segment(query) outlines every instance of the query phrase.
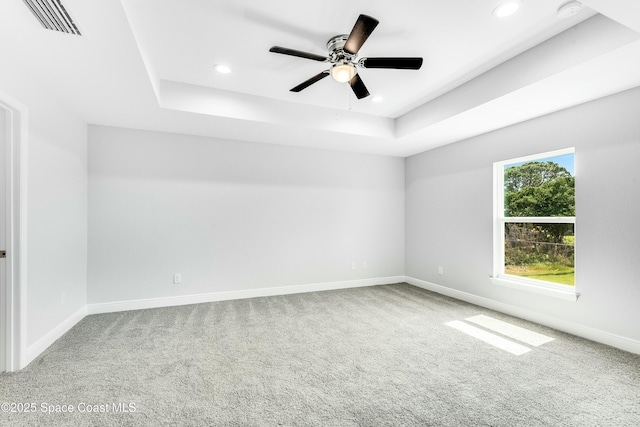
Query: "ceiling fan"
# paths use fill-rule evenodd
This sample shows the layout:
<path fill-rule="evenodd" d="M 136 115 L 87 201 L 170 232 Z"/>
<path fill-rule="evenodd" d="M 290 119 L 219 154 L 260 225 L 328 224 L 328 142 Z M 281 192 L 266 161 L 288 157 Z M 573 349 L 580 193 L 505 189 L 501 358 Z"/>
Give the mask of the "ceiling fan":
<path fill-rule="evenodd" d="M 421 68 L 423 61 L 422 57 L 389 57 L 357 58 L 357 53 L 379 23 L 378 19 L 362 14 L 358 18 L 350 34 L 333 36 L 327 43 L 328 55 L 324 56 L 278 46 L 271 47 L 269 51 L 276 53 L 299 57 L 332 64 L 330 68 L 321 72 L 291 89 L 292 92 L 299 92 L 313 84 L 330 75 L 338 82 L 348 82 L 357 98 L 361 99 L 370 95 L 357 71 L 357 67 L 362 68 L 400 69 L 417 70 Z"/>

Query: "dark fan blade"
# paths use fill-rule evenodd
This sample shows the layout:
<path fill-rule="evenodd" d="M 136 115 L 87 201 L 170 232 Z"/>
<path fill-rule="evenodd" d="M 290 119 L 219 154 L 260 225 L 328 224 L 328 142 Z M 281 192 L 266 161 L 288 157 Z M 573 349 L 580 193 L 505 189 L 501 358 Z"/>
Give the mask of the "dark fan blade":
<path fill-rule="evenodd" d="M 382 57 L 378 58 L 362 58 L 359 63 L 365 68 L 374 68 L 397 69 L 402 69 L 417 70 L 421 68 L 423 62 L 423 58 L 415 57 L 414 58 L 408 57 Z"/>
<path fill-rule="evenodd" d="M 274 46 L 269 49 L 270 53 L 271 52 L 294 56 L 309 59 L 322 62 L 326 61 L 328 57 L 310 53 L 282 47 L 278 46 Z"/>
<path fill-rule="evenodd" d="M 343 49 L 354 56 L 360 49 L 364 43 L 379 23 L 379 21 L 369 16 L 361 14 L 358 18 L 345 44 Z"/>
<path fill-rule="evenodd" d="M 367 89 L 362 80 L 357 73 L 349 82 L 350 85 L 354 93 L 358 99 L 362 99 L 370 95 Z"/>
<path fill-rule="evenodd" d="M 299 92 L 304 89 L 313 84 L 326 77 L 330 74 L 330 70 L 325 70 L 302 83 L 295 87 L 291 89 L 290 90 L 290 91 L 295 92 Z"/>

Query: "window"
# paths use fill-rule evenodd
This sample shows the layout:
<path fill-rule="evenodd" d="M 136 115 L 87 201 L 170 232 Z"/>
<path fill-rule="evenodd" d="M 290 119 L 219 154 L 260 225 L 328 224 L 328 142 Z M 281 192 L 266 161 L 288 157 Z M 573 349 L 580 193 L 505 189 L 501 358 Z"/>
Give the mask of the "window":
<path fill-rule="evenodd" d="M 575 193 L 574 148 L 494 163 L 495 204 L 494 213 L 494 283 L 517 287 L 540 293 L 576 299 L 575 283 Z"/>

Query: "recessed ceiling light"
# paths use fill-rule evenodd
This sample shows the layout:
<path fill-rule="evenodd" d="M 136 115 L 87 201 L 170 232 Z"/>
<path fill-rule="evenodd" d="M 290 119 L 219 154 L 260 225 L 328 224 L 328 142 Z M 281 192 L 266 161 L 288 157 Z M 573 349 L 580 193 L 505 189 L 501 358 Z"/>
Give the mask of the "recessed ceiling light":
<path fill-rule="evenodd" d="M 221 64 L 216 64 L 214 67 L 214 69 L 218 72 L 222 74 L 227 74 L 231 72 L 231 70 L 228 66 Z"/>
<path fill-rule="evenodd" d="M 522 5 L 522 0 L 508 0 L 503 2 L 499 5 L 493 10 L 493 15 L 499 18 L 505 18 L 513 15 L 519 10 Z"/>
<path fill-rule="evenodd" d="M 381 102 L 385 99 L 381 96 L 374 96 L 371 100 L 372 102 L 377 103 Z"/>

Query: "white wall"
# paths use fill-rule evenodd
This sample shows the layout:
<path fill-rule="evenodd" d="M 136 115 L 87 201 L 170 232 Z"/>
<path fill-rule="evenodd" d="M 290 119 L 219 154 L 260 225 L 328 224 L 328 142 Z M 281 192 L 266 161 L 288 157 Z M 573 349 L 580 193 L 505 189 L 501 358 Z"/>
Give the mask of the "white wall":
<path fill-rule="evenodd" d="M 1 66 L 0 71 L 0 90 L 28 107 L 28 144 L 22 154 L 27 156 L 27 256 L 28 262 L 26 290 L 26 336 L 27 358 L 36 355 L 60 335 L 65 330 L 61 326 L 73 318 L 78 318 L 78 312 L 86 308 L 87 220 L 87 169 L 86 124 L 48 94 L 46 88 L 29 79 L 25 73 L 14 66 Z"/>
<path fill-rule="evenodd" d="M 87 126 L 16 68 L 0 67 L 0 90 L 28 106 L 28 234 L 27 345 L 35 356 L 84 310 L 87 299 L 91 304 L 141 299 L 398 276 L 404 275 L 640 341 L 639 231 L 640 135 L 640 88 L 404 159 L 211 139 L 191 136 L 90 126 L 87 164 Z M 576 146 L 577 202 L 577 287 L 582 297 L 574 304 L 491 285 L 492 213 L 492 162 L 570 146 Z M 172 273 L 182 273 L 183 285 L 172 285 Z M 436 275 L 438 265 L 444 266 L 444 276 Z M 90 230 L 87 235 L 87 210 Z"/>
<path fill-rule="evenodd" d="M 335 152 L 98 126 L 89 126 L 89 270 L 88 300 L 90 304 L 236 291 L 242 290 L 376 278 L 403 275 L 404 264 L 404 160 L 400 158 Z M 174 272 L 182 275 L 182 285 L 171 283 Z M 352 271 L 351 262 L 356 262 L 357 268 Z"/>
<path fill-rule="evenodd" d="M 568 322 L 638 341 L 640 337 L 640 226 L 638 220 L 640 216 L 640 122 L 640 87 L 632 90 L 407 158 L 406 163 L 406 275 L 411 277 Z M 492 270 L 492 162 L 573 146 L 576 148 L 575 158 L 576 176 L 576 277 L 577 289 L 581 296 L 577 302 L 569 302 L 492 285 L 489 280 Z M 444 266 L 444 276 L 437 275 L 437 265 Z"/>

